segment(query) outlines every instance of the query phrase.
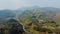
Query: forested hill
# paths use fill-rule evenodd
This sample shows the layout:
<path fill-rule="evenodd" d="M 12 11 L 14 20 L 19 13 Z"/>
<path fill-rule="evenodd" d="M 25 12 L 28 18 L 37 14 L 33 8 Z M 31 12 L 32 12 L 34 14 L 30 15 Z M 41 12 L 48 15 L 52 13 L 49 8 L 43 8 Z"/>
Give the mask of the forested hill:
<path fill-rule="evenodd" d="M 36 6 L 32 7 L 27 7 L 21 8 L 14 10 L 4 9 L 6 10 L 0 10 L 0 24 L 7 24 L 7 25 L 11 24 L 10 25 L 15 22 L 14 19 L 16 20 L 20 22 L 18 23 L 22 23 L 27 31 L 31 33 L 33 32 L 33 34 L 35 33 L 36 34 L 40 32 L 45 31 L 45 32 L 48 31 L 53 30 L 51 29 L 58 31 L 56 30 L 57 28 L 59 32 L 60 30 L 60 8 L 47 7 L 43 7 Z M 12 22 L 9 21 L 9 19 L 12 19 L 14 20 L 11 20 Z M 4 26 L 7 27 L 6 25 Z M 8 24 L 7 23 L 8 21 Z M 11 26 L 9 26 L 9 27 L 10 27 Z M 8 29 L 9 29 L 9 28 L 8 27 Z"/>
<path fill-rule="evenodd" d="M 27 7 L 23 8 L 21 9 L 23 10 L 18 10 L 18 14 L 19 13 L 23 12 L 22 13 L 20 16 L 21 18 L 24 14 L 25 15 L 24 18 L 26 15 L 26 18 L 28 14 L 28 16 L 34 14 L 43 16 L 41 17 L 44 18 L 46 17 L 57 22 L 60 22 L 59 20 L 60 18 L 60 8 L 47 7 L 40 7 L 36 6 L 38 7 L 34 6 L 36 7 L 29 7 L 25 8 Z"/>
<path fill-rule="evenodd" d="M 36 6 L 32 7 L 26 7 L 15 10 L 7 10 L 9 9 L 4 10 L 0 10 L 0 20 L 6 20 L 6 18 L 9 18 L 16 17 L 17 14 L 19 16 L 17 18 L 26 14 L 28 15 L 29 14 L 33 14 L 35 12 L 41 14 L 42 14 L 43 17 L 45 17 L 45 16 L 56 21 L 59 21 L 60 17 L 60 9 L 59 8 L 47 7 L 43 7 Z"/>

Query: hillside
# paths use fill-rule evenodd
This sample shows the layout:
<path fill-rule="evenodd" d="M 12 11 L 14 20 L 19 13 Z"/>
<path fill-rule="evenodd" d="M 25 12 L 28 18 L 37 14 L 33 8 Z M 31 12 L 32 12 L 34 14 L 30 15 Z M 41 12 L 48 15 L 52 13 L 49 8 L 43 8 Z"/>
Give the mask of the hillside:
<path fill-rule="evenodd" d="M 30 33 L 32 33 L 32 34 L 41 32 L 41 30 L 43 31 L 46 31 L 46 30 L 50 31 L 49 30 L 55 29 L 56 30 L 57 28 L 59 29 L 60 26 L 60 21 L 59 21 L 59 18 L 60 16 L 59 15 L 60 15 L 60 9 L 57 8 L 52 8 L 52 7 L 39 8 L 39 7 L 38 8 L 37 7 L 32 9 L 31 8 L 24 10 L 24 12 L 20 16 L 17 17 L 19 18 L 20 22 L 22 22 L 26 28 L 25 28 L 27 31 L 29 31 Z M 37 30 L 35 28 L 37 28 Z M 44 30 L 46 28 L 46 30 Z M 41 28 L 41 30 L 40 29 Z M 38 28 L 39 28 L 39 29 Z M 33 32 L 33 33 L 32 33 Z"/>
<path fill-rule="evenodd" d="M 36 34 L 38 33 L 38 34 L 42 32 L 46 32 L 47 31 L 47 32 L 50 32 L 50 31 L 55 30 L 55 31 L 59 31 L 60 32 L 60 8 L 53 8 L 53 7 L 39 7 L 39 6 L 34 6 L 34 7 L 24 7 L 24 8 L 21 8 L 16 10 L 8 10 L 7 8 L 6 10 L 0 10 L 0 24 L 7 24 L 7 25 L 5 25 L 5 28 L 8 28 L 8 29 L 11 28 L 10 25 L 12 25 L 15 22 L 15 20 L 19 21 L 19 23 L 22 23 L 25 28 L 26 31 L 28 31 L 29 33 Z M 9 19 L 13 19 L 13 20 L 11 20 L 12 21 L 12 23 L 10 21 L 8 22 Z M 8 24 L 9 27 L 7 27 Z M 8 22 L 9 24 L 6 23 Z M 14 19 L 16 19 L 14 20 Z M 18 25 L 16 24 L 16 25 Z"/>

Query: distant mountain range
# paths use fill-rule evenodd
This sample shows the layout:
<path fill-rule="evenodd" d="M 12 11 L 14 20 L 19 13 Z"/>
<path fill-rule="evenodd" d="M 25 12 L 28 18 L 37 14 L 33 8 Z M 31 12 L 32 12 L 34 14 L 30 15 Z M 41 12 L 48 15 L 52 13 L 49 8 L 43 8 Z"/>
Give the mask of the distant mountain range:
<path fill-rule="evenodd" d="M 52 20 L 57 21 L 55 22 L 60 22 L 60 8 L 47 7 L 43 7 L 36 6 L 32 7 L 26 7 L 15 10 L 7 10 L 9 9 L 4 10 L 0 10 L 0 21 L 4 21 L 8 19 L 9 18 L 13 18 L 17 17 L 18 18 L 24 15 L 26 15 L 27 12 L 30 14 L 29 12 L 33 12 L 32 13 L 36 12 L 40 12 L 40 13 L 44 15 L 42 16 L 46 16 Z"/>

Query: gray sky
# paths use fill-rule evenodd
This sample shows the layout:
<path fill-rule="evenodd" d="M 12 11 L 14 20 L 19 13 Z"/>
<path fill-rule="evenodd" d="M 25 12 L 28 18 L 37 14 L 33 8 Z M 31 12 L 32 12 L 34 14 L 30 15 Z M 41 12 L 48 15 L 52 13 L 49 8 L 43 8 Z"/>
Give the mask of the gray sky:
<path fill-rule="evenodd" d="M 60 8 L 60 0 L 0 0 L 0 9 L 15 9 L 23 7 L 27 6 L 25 7 L 29 6 L 27 7 L 31 6 L 35 6 L 36 5 L 42 7 L 53 7 Z"/>

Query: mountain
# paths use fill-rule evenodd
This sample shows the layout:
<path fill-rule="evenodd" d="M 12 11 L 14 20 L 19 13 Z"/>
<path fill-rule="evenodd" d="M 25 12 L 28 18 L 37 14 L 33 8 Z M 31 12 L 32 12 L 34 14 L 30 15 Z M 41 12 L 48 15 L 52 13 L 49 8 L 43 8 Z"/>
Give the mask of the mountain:
<path fill-rule="evenodd" d="M 1 21 L 6 20 L 9 18 L 14 18 L 17 17 L 15 18 L 25 17 L 29 17 L 33 15 L 35 12 L 35 15 L 39 15 L 39 14 L 43 17 L 41 18 L 46 18 L 46 17 L 57 22 L 60 22 L 60 8 L 48 7 L 44 7 L 35 6 L 31 7 L 27 7 L 19 8 L 16 10 L 11 10 L 7 9 L 3 10 L 0 10 L 0 21 L 3 20 Z"/>
<path fill-rule="evenodd" d="M 40 32 L 51 32 L 53 30 L 53 31 L 57 31 L 57 32 L 60 31 L 60 8 L 54 8 L 54 7 L 39 7 L 39 6 L 33 6 L 33 7 L 23 7 L 23 8 L 20 8 L 16 10 L 9 10 L 10 9 L 0 10 L 0 24 L 2 25 L 2 24 L 5 25 L 5 28 L 10 29 L 11 25 L 14 23 L 15 24 L 17 22 L 18 23 L 19 20 L 19 25 L 20 23 L 24 25 L 26 31 L 33 34 L 40 34 Z M 18 24 L 16 24 L 17 26 Z M 8 25 L 8 27 L 6 25 Z M 10 20 L 9 20 L 10 19 Z M 7 24 L 6 23 L 7 23 Z M 5 24 L 6 24 L 6 25 Z M 2 27 L 2 26 L 1 27 Z M 20 28 L 21 28 L 21 27 Z"/>
<path fill-rule="evenodd" d="M 7 10 L 0 10 L 0 22 L 4 22 L 9 18 L 13 18 L 15 15 L 13 11 L 11 10 L 5 9 Z"/>
<path fill-rule="evenodd" d="M 60 19 L 59 19 L 60 18 L 60 8 L 54 8 L 54 7 L 40 7 L 38 6 L 39 7 L 35 6 L 35 7 L 27 7 L 27 8 L 25 7 L 26 9 L 24 10 L 24 8 L 22 10 L 24 10 L 23 12 L 21 10 L 22 14 L 19 17 L 23 17 L 23 18 L 32 16 L 34 14 L 34 15 L 41 15 L 42 16 L 42 18 L 48 18 L 50 19 L 57 22 L 60 22 Z M 28 9 L 27 9 L 28 8 Z M 33 8 L 33 9 L 32 9 Z"/>

